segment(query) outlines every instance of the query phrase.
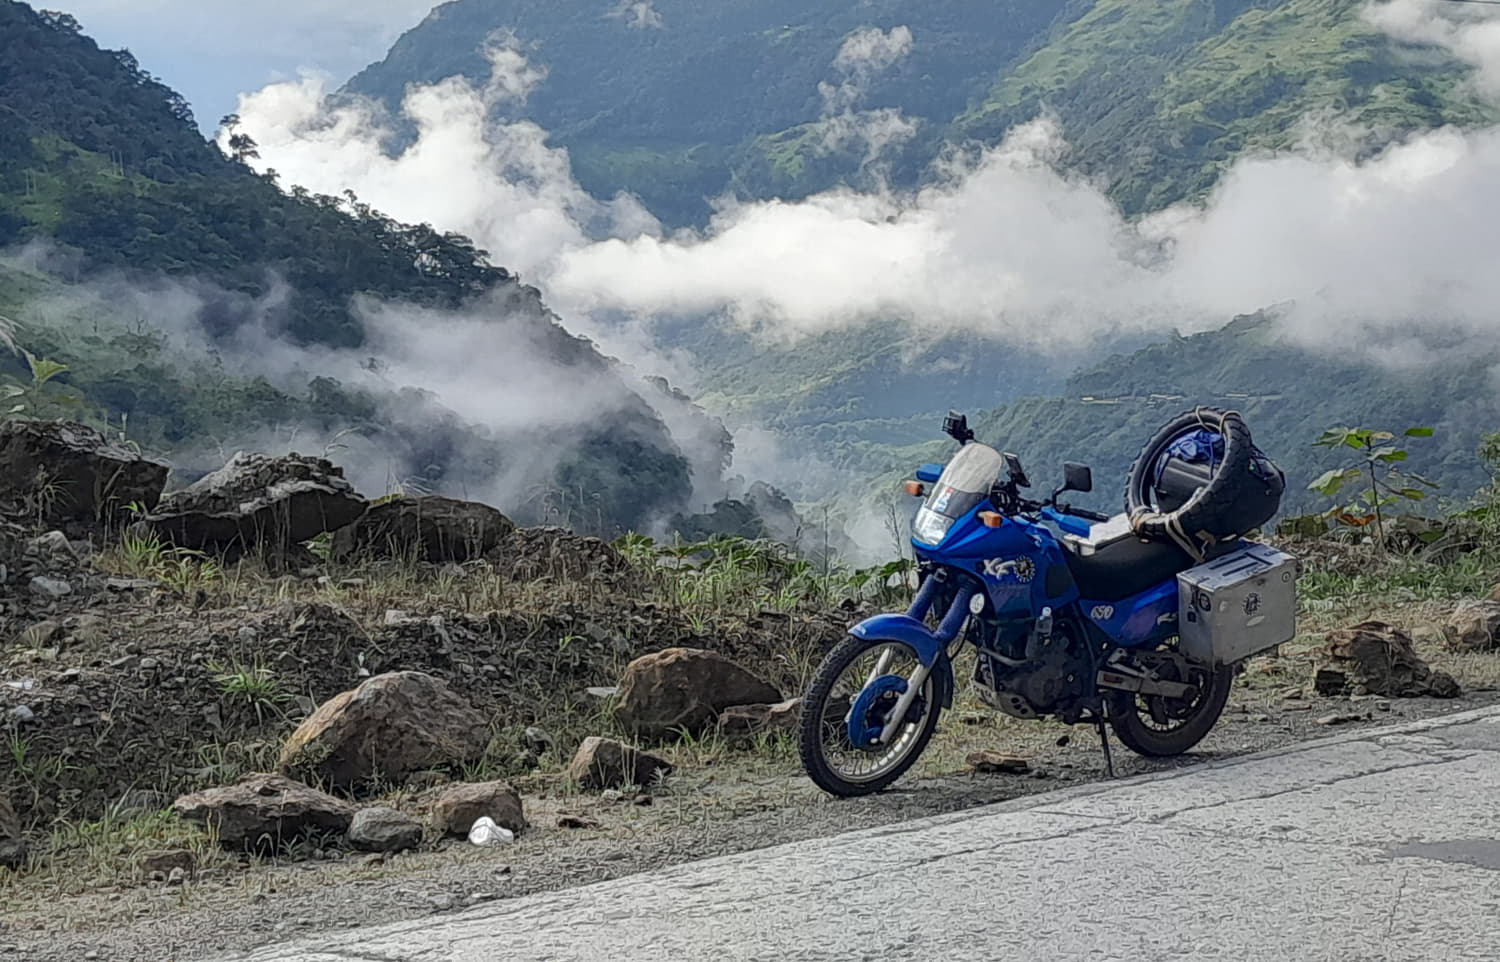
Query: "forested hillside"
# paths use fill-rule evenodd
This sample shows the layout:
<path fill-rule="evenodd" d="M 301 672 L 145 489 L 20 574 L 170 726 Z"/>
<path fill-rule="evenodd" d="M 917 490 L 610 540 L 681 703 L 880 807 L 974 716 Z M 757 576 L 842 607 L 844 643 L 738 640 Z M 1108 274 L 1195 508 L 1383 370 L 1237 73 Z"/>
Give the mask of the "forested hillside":
<path fill-rule="evenodd" d="M 1169 418 L 1200 403 L 1236 410 L 1244 414 L 1257 442 L 1287 473 L 1286 513 L 1326 509 L 1332 502 L 1307 487 L 1319 474 L 1346 463 L 1337 452 L 1313 445 L 1327 428 L 1343 425 L 1396 431 L 1415 426 L 1434 427 L 1434 436 L 1410 441 L 1407 467 L 1439 483 L 1432 500 L 1463 503 L 1491 479 L 1477 450 L 1484 435 L 1500 430 L 1500 399 L 1494 394 L 1492 370 L 1499 357 L 1488 349 L 1398 372 L 1355 353 L 1338 356 L 1307 351 L 1284 340 L 1269 313 L 1239 318 L 1220 330 L 1170 340 L 1107 360 L 1070 378 L 1060 396 L 1027 398 L 989 410 L 967 412 L 980 439 L 1019 453 L 1039 488 L 1056 481 L 1063 460 L 1084 460 L 1094 468 L 1095 493 L 1075 500 L 1112 512 L 1123 503 L 1126 473 L 1143 443 Z M 922 460 L 945 460 L 953 448 L 934 419 L 925 427 L 932 441 L 895 450 L 866 447 L 850 449 L 848 468 L 869 473 L 882 472 L 890 484 Z"/>
<path fill-rule="evenodd" d="M 839 112 L 896 108 L 916 129 L 889 150 L 880 169 L 904 186 L 920 182 L 946 143 L 995 144 L 1012 125 L 1052 111 L 1074 149 L 1069 162 L 1105 181 L 1116 200 L 1131 214 L 1199 195 L 1232 158 L 1249 149 L 1287 146 L 1303 134 L 1299 118 L 1330 110 L 1366 132 L 1371 149 L 1407 132 L 1447 123 L 1472 124 L 1493 116 L 1458 85 L 1468 71 L 1440 54 L 1404 50 L 1362 19 L 1365 0 L 1011 0 L 875 0 L 853 5 L 832 0 L 704 3 L 668 0 L 610 8 L 593 0 L 526 3 L 519 0 L 451 0 L 399 40 L 385 59 L 353 78 L 346 88 L 397 107 L 407 86 L 460 74 L 482 82 L 491 68 L 481 49 L 499 31 L 508 31 L 548 77 L 516 111 L 537 121 L 569 149 L 580 182 L 598 197 L 631 190 L 669 223 L 702 220 L 709 198 L 728 190 L 742 197 L 795 197 L 866 176 L 868 143 L 830 143 L 830 117 Z M 837 64 L 844 41 L 868 27 L 910 30 L 909 48 L 889 61 Z M 849 83 L 859 92 L 833 104 L 818 88 Z"/>
<path fill-rule="evenodd" d="M 68 367 L 41 386 L 35 365 L 7 352 L 0 358 L 0 374 L 33 388 L 34 410 L 75 415 L 115 426 L 152 449 L 181 451 L 271 435 L 329 438 L 346 431 L 370 441 L 391 466 L 390 484 L 489 493 L 499 477 L 509 477 L 510 510 L 598 527 L 642 524 L 687 506 L 694 477 L 712 489 L 728 453 L 728 436 L 681 397 L 639 378 L 564 329 L 532 288 L 524 286 L 462 236 L 395 222 L 349 196 L 338 198 L 281 191 L 272 172 L 259 176 L 200 137 L 183 100 L 144 71 L 128 53 L 100 50 L 70 17 L 0 0 L 0 246 L 29 250 L 27 265 L 0 272 L 0 313 L 14 320 L 21 347 Z M 438 384 L 343 383 L 315 369 L 322 352 L 366 349 L 369 317 L 415 311 L 412 323 L 434 325 L 450 314 L 498 325 L 486 349 L 496 403 L 535 384 L 507 385 L 508 372 L 549 372 L 546 390 L 601 400 L 559 426 L 543 396 L 526 402 L 540 410 L 535 425 L 491 425 L 450 411 Z M 684 453 L 656 408 L 691 426 L 696 448 Z M 165 329 L 167 311 L 188 314 L 191 336 Z M 235 149 L 246 157 L 255 144 L 242 140 Z"/>

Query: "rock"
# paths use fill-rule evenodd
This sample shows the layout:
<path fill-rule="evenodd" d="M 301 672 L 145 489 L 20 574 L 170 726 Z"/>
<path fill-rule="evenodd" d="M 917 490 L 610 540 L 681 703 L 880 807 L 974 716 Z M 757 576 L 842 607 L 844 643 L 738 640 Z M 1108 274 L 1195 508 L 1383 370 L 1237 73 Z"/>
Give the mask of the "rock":
<path fill-rule="evenodd" d="M 1432 670 L 1416 653 L 1410 638 L 1401 628 L 1378 621 L 1366 621 L 1351 627 L 1329 631 L 1325 645 L 1317 653 L 1315 684 L 1320 694 L 1371 694 L 1392 697 L 1410 697 L 1429 696 L 1441 698 L 1457 697 L 1461 692 L 1455 680 L 1445 672 Z"/>
<path fill-rule="evenodd" d="M 283 841 L 321 832 L 342 834 L 346 832 L 356 811 L 348 803 L 278 774 L 256 773 L 235 785 L 211 789 L 179 797 L 172 806 L 180 817 L 203 823 L 218 833 L 221 845 L 250 849 L 273 847 Z"/>
<path fill-rule="evenodd" d="M 40 575 L 31 578 L 29 585 L 30 591 L 36 596 L 54 600 L 64 597 L 72 593 L 74 587 L 67 581 Z"/>
<path fill-rule="evenodd" d="M 197 866 L 195 853 L 184 849 L 150 851 L 141 856 L 138 864 L 143 873 L 148 876 L 159 873 L 165 876 L 178 870 L 186 876 L 193 875 Z"/>
<path fill-rule="evenodd" d="M 0 500 L 32 501 L 44 523 L 116 521 L 123 517 L 128 505 L 139 504 L 150 510 L 157 505 L 170 470 L 165 462 L 149 459 L 125 447 L 111 443 L 91 427 L 71 422 L 13 419 L 0 423 Z"/>
<path fill-rule="evenodd" d="M 970 753 L 965 760 L 977 773 L 1025 774 L 1030 771 L 1030 765 L 1027 759 L 993 750 L 983 750 Z"/>
<path fill-rule="evenodd" d="M 1324 666 L 1316 669 L 1314 676 L 1314 688 L 1317 693 L 1326 697 L 1337 697 L 1348 691 L 1349 681 L 1347 673 L 1341 669 Z"/>
<path fill-rule="evenodd" d="M 1500 651 L 1500 602 L 1492 600 L 1461 602 L 1444 623 L 1441 629 L 1446 647 L 1458 651 Z"/>
<path fill-rule="evenodd" d="M 333 541 L 333 556 L 342 559 L 357 557 L 414 557 L 431 563 L 462 562 L 482 557 L 515 529 L 515 524 L 493 507 L 481 503 L 438 496 L 396 498 L 373 506 L 354 523 L 338 531 Z"/>
<path fill-rule="evenodd" d="M 396 781 L 423 769 L 478 760 L 490 739 L 489 721 L 439 679 L 414 670 L 378 675 L 327 701 L 299 725 L 284 745 L 277 767 L 282 772 L 344 789 L 377 776 Z"/>
<path fill-rule="evenodd" d="M 583 741 L 569 766 L 568 777 L 585 790 L 616 788 L 627 785 L 649 786 L 658 775 L 670 774 L 674 767 L 670 763 L 652 754 L 611 739 L 591 735 Z"/>
<path fill-rule="evenodd" d="M 179 886 L 185 883 L 187 878 L 187 874 L 184 869 L 178 867 L 171 870 L 166 880 L 167 886 Z"/>
<path fill-rule="evenodd" d="M 4 794 L 0 792 L 0 865 L 9 868 L 19 868 L 25 863 L 27 856 L 27 847 L 22 832 L 20 821 Z"/>
<path fill-rule="evenodd" d="M 105 589 L 114 592 L 128 592 L 152 590 L 161 586 L 160 582 L 153 579 L 112 577 L 105 580 Z"/>
<path fill-rule="evenodd" d="M 182 490 L 167 495 L 143 523 L 153 533 L 172 544 L 195 549 L 242 551 L 254 545 L 262 545 L 283 552 L 320 534 L 341 529 L 365 513 L 366 503 L 343 477 L 342 470 L 323 459 L 293 454 L 281 457 L 238 452 L 227 464 Z"/>
<path fill-rule="evenodd" d="M 769 684 L 733 662 L 711 651 L 678 647 L 642 656 L 628 665 L 620 682 L 614 719 L 626 729 L 642 737 L 664 737 L 682 730 L 698 732 L 715 723 L 720 712 L 731 706 L 778 703 L 783 697 Z"/>
<path fill-rule="evenodd" d="M 18 726 L 23 726 L 32 723 L 35 719 L 35 714 L 29 706 L 25 705 L 15 705 L 6 712 L 6 720 Z"/>
<path fill-rule="evenodd" d="M 590 817 L 572 813 L 560 813 L 556 823 L 559 828 L 570 829 L 577 829 L 598 828 L 600 823 L 596 820 Z"/>
<path fill-rule="evenodd" d="M 1323 726 L 1335 726 L 1365 720 L 1366 716 L 1356 713 L 1334 713 L 1319 718 L 1315 720 L 1315 724 Z"/>
<path fill-rule="evenodd" d="M 353 848 L 366 852 L 397 852 L 418 847 L 423 837 L 423 828 L 417 821 L 398 811 L 384 807 L 363 808 L 355 814 L 347 834 L 348 840 Z"/>
<path fill-rule="evenodd" d="M 802 698 L 796 698 L 774 704 L 743 705 L 729 707 L 720 713 L 717 726 L 727 738 L 748 738 L 763 734 L 781 733 L 788 734 L 797 732 L 800 722 Z"/>
<path fill-rule="evenodd" d="M 488 817 L 498 825 L 518 834 L 526 827 L 520 796 L 506 782 L 493 781 L 484 783 L 464 783 L 451 786 L 440 794 L 433 807 L 433 820 L 438 831 L 446 835 L 466 837 L 476 821 L 482 817 Z"/>
<path fill-rule="evenodd" d="M 30 540 L 27 544 L 27 552 L 40 558 L 50 565 L 71 565 L 77 562 L 78 558 L 65 534 L 61 531 L 53 530 Z"/>
<path fill-rule="evenodd" d="M 554 743 L 554 737 L 541 727 L 531 726 L 524 729 L 522 741 L 527 751 L 536 756 L 541 756 L 551 749 Z"/>
<path fill-rule="evenodd" d="M 20 638 L 23 643 L 29 647 L 44 647 L 57 640 L 63 633 L 62 625 L 55 620 L 47 619 L 30 626 L 21 632 Z"/>

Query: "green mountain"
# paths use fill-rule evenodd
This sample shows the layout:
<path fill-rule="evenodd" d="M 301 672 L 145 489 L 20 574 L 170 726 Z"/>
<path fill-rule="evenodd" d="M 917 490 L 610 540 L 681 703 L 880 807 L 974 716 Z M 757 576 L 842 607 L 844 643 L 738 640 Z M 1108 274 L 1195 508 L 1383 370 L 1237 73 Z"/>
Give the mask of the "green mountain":
<path fill-rule="evenodd" d="M 1492 389 L 1494 365 L 1500 360 L 1500 350 L 1466 341 L 1434 347 L 1445 354 L 1432 365 L 1397 372 L 1352 352 L 1339 355 L 1311 352 L 1285 340 L 1272 313 L 1242 317 L 1218 330 L 1170 340 L 1111 358 L 1071 376 L 1060 396 L 1027 398 L 989 410 L 967 412 L 979 438 L 1020 454 L 1039 490 L 1060 479 L 1063 460 L 1085 461 L 1094 469 L 1095 492 L 1074 502 L 1110 512 L 1122 509 L 1128 467 L 1148 438 L 1167 420 L 1201 403 L 1242 412 L 1259 445 L 1288 475 L 1283 514 L 1327 509 L 1332 502 L 1307 487 L 1319 474 L 1347 463 L 1339 453 L 1313 445 L 1326 429 L 1340 425 L 1400 431 L 1413 426 L 1434 427 L 1433 437 L 1409 440 L 1410 469 L 1440 484 L 1432 498 L 1461 504 L 1491 478 L 1477 451 L 1483 436 L 1500 430 L 1500 401 Z M 867 449 L 858 469 L 882 477 L 882 486 L 890 490 L 922 460 L 945 460 L 954 447 L 950 440 L 933 440 L 901 449 Z M 926 425 L 928 438 L 941 438 L 938 419 Z"/>
<path fill-rule="evenodd" d="M 508 478 L 509 505 L 524 518 L 562 520 L 601 529 L 640 525 L 688 507 L 693 483 L 714 486 L 729 449 L 727 434 L 684 397 L 601 355 L 591 342 L 568 333 L 539 297 L 462 236 L 395 222 L 356 200 L 281 191 L 271 173 L 260 177 L 201 138 L 183 99 L 146 73 L 128 53 L 100 50 L 71 17 L 0 0 L 0 247 L 46 243 L 44 264 L 0 268 L 0 314 L 15 321 L 21 347 L 68 367 L 44 384 L 25 358 L 0 352 L 0 380 L 35 385 L 22 408 L 26 413 L 69 414 L 107 425 L 154 450 L 174 454 L 300 428 L 325 438 L 353 431 L 407 473 L 390 479 L 453 492 L 493 492 L 497 478 Z M 498 397 L 537 389 L 504 381 L 541 365 L 551 380 L 544 390 L 606 399 L 582 423 L 549 424 L 546 396 L 510 398 L 542 409 L 535 428 L 468 423 L 431 394 L 372 377 L 345 384 L 317 372 L 319 352 L 374 350 L 365 318 L 380 312 L 414 312 L 414 323 L 433 324 L 451 312 L 496 323 L 491 363 Z M 246 342 L 261 354 L 294 356 L 280 369 L 240 375 Z M 150 314 L 170 302 L 190 313 L 191 335 L 166 329 Z M 525 355 L 507 353 L 519 342 L 529 345 Z"/>
<path fill-rule="evenodd" d="M 1015 124 L 1052 111 L 1074 149 L 1069 163 L 1102 180 L 1128 213 L 1152 209 L 1202 193 L 1232 159 L 1247 150 L 1288 146 L 1299 136 L 1298 118 L 1331 109 L 1366 130 L 1371 149 L 1413 130 L 1491 120 L 1495 114 L 1458 88 L 1468 71 L 1446 57 L 1402 49 L 1361 19 L 1366 0 L 866 0 L 858 5 L 824 0 L 653 0 L 649 20 L 613 15 L 598 0 L 451 0 L 402 37 L 383 60 L 352 78 L 345 89 L 398 106 L 407 86 L 461 75 L 483 83 L 491 69 L 482 49 L 499 31 L 508 32 L 549 75 L 520 109 L 569 149 L 579 181 L 598 197 L 631 190 L 669 224 L 703 220 L 708 199 L 729 190 L 743 197 L 798 197 L 840 183 L 861 183 L 869 173 L 863 143 L 830 148 L 828 115 L 848 110 L 898 108 L 916 130 L 879 168 L 897 184 L 918 184 L 947 144 L 994 144 Z M 910 29 L 909 52 L 862 76 L 835 66 L 842 44 L 859 29 Z M 862 95 L 831 105 L 818 88 L 853 80 Z"/>
<path fill-rule="evenodd" d="M 1013 127 L 1044 114 L 1055 117 L 1071 149 L 1064 162 L 1104 187 L 1129 216 L 1204 196 L 1231 162 L 1246 153 L 1292 146 L 1307 133 L 1306 116 L 1337 115 L 1367 154 L 1413 131 L 1494 122 L 1497 114 L 1463 86 L 1471 70 L 1438 51 L 1403 47 L 1366 22 L 1364 0 L 1069 0 L 868 0 L 857 5 L 819 0 L 652 1 L 648 21 L 610 15 L 610 5 L 569 0 L 540 5 L 512 0 L 453 0 L 438 7 L 344 89 L 398 107 L 406 87 L 459 74 L 481 83 L 491 71 L 484 47 L 502 35 L 549 73 L 524 104 L 501 109 L 536 121 L 569 151 L 578 180 L 597 197 L 631 190 L 668 224 L 702 223 L 716 195 L 796 198 L 837 185 L 922 185 L 946 148 L 994 146 Z M 1457 490 L 1481 480 L 1473 449 L 1481 425 L 1456 417 L 1464 395 L 1353 361 L 1335 363 L 1286 346 L 1226 336 L 1209 339 L 1224 357 L 1169 364 L 1193 339 L 1132 354 L 1145 340 L 1093 344 L 1066 362 L 976 336 L 930 337 L 895 322 L 823 334 L 788 345 L 765 343 L 698 318 L 658 329 L 663 346 L 689 352 L 700 370 L 700 399 L 732 428 L 768 427 L 788 452 L 812 454 L 833 473 L 786 480 L 793 497 L 818 501 L 831 486 L 897 469 L 949 406 L 990 412 L 984 420 L 1052 461 L 1098 450 L 1102 477 L 1122 472 L 1140 442 L 1172 404 L 1237 398 L 1291 472 L 1312 471 L 1322 451 L 1302 448 L 1326 423 L 1371 421 L 1450 422 L 1428 448 L 1442 448 L 1438 473 Z M 864 144 L 830 145 L 836 113 L 897 108 L 914 130 L 872 165 Z M 862 70 L 836 64 L 845 45 L 875 27 L 893 44 L 904 26 L 910 48 Z M 1477 375 L 1467 367 L 1452 379 L 1463 384 Z M 1257 368 L 1269 350 L 1279 368 Z"/>

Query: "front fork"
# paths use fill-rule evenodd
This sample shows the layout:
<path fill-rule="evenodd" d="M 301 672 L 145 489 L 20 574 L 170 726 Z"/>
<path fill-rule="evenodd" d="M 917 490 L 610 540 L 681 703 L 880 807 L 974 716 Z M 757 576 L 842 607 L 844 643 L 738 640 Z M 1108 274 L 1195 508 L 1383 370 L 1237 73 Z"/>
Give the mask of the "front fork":
<path fill-rule="evenodd" d="M 877 740 L 877 744 L 888 745 L 904 722 L 907 713 L 934 669 L 952 653 L 946 650 L 957 638 L 969 614 L 969 603 L 976 590 L 972 585 L 960 586 L 934 636 L 943 644 L 945 652 L 929 666 L 920 663 L 906 680 L 907 686 L 889 715 Z M 924 581 L 907 614 L 920 621 L 925 619 L 937 594 L 939 578 L 936 574 Z M 886 672 L 894 654 L 888 649 L 881 656 L 866 683 L 866 688 Z M 939 706 L 934 705 L 932 710 L 938 710 Z"/>

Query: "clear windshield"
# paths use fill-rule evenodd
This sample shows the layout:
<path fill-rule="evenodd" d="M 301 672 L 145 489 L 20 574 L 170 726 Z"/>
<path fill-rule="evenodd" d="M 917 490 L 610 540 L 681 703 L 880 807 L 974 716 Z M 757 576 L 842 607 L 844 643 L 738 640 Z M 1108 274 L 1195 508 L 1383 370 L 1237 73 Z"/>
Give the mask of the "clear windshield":
<path fill-rule="evenodd" d="M 914 523 L 913 533 L 917 539 L 932 544 L 940 542 L 954 520 L 964 515 L 985 499 L 1000 476 L 1004 463 L 1002 456 L 991 447 L 978 443 L 964 445 L 948 464 L 929 494 Z"/>

